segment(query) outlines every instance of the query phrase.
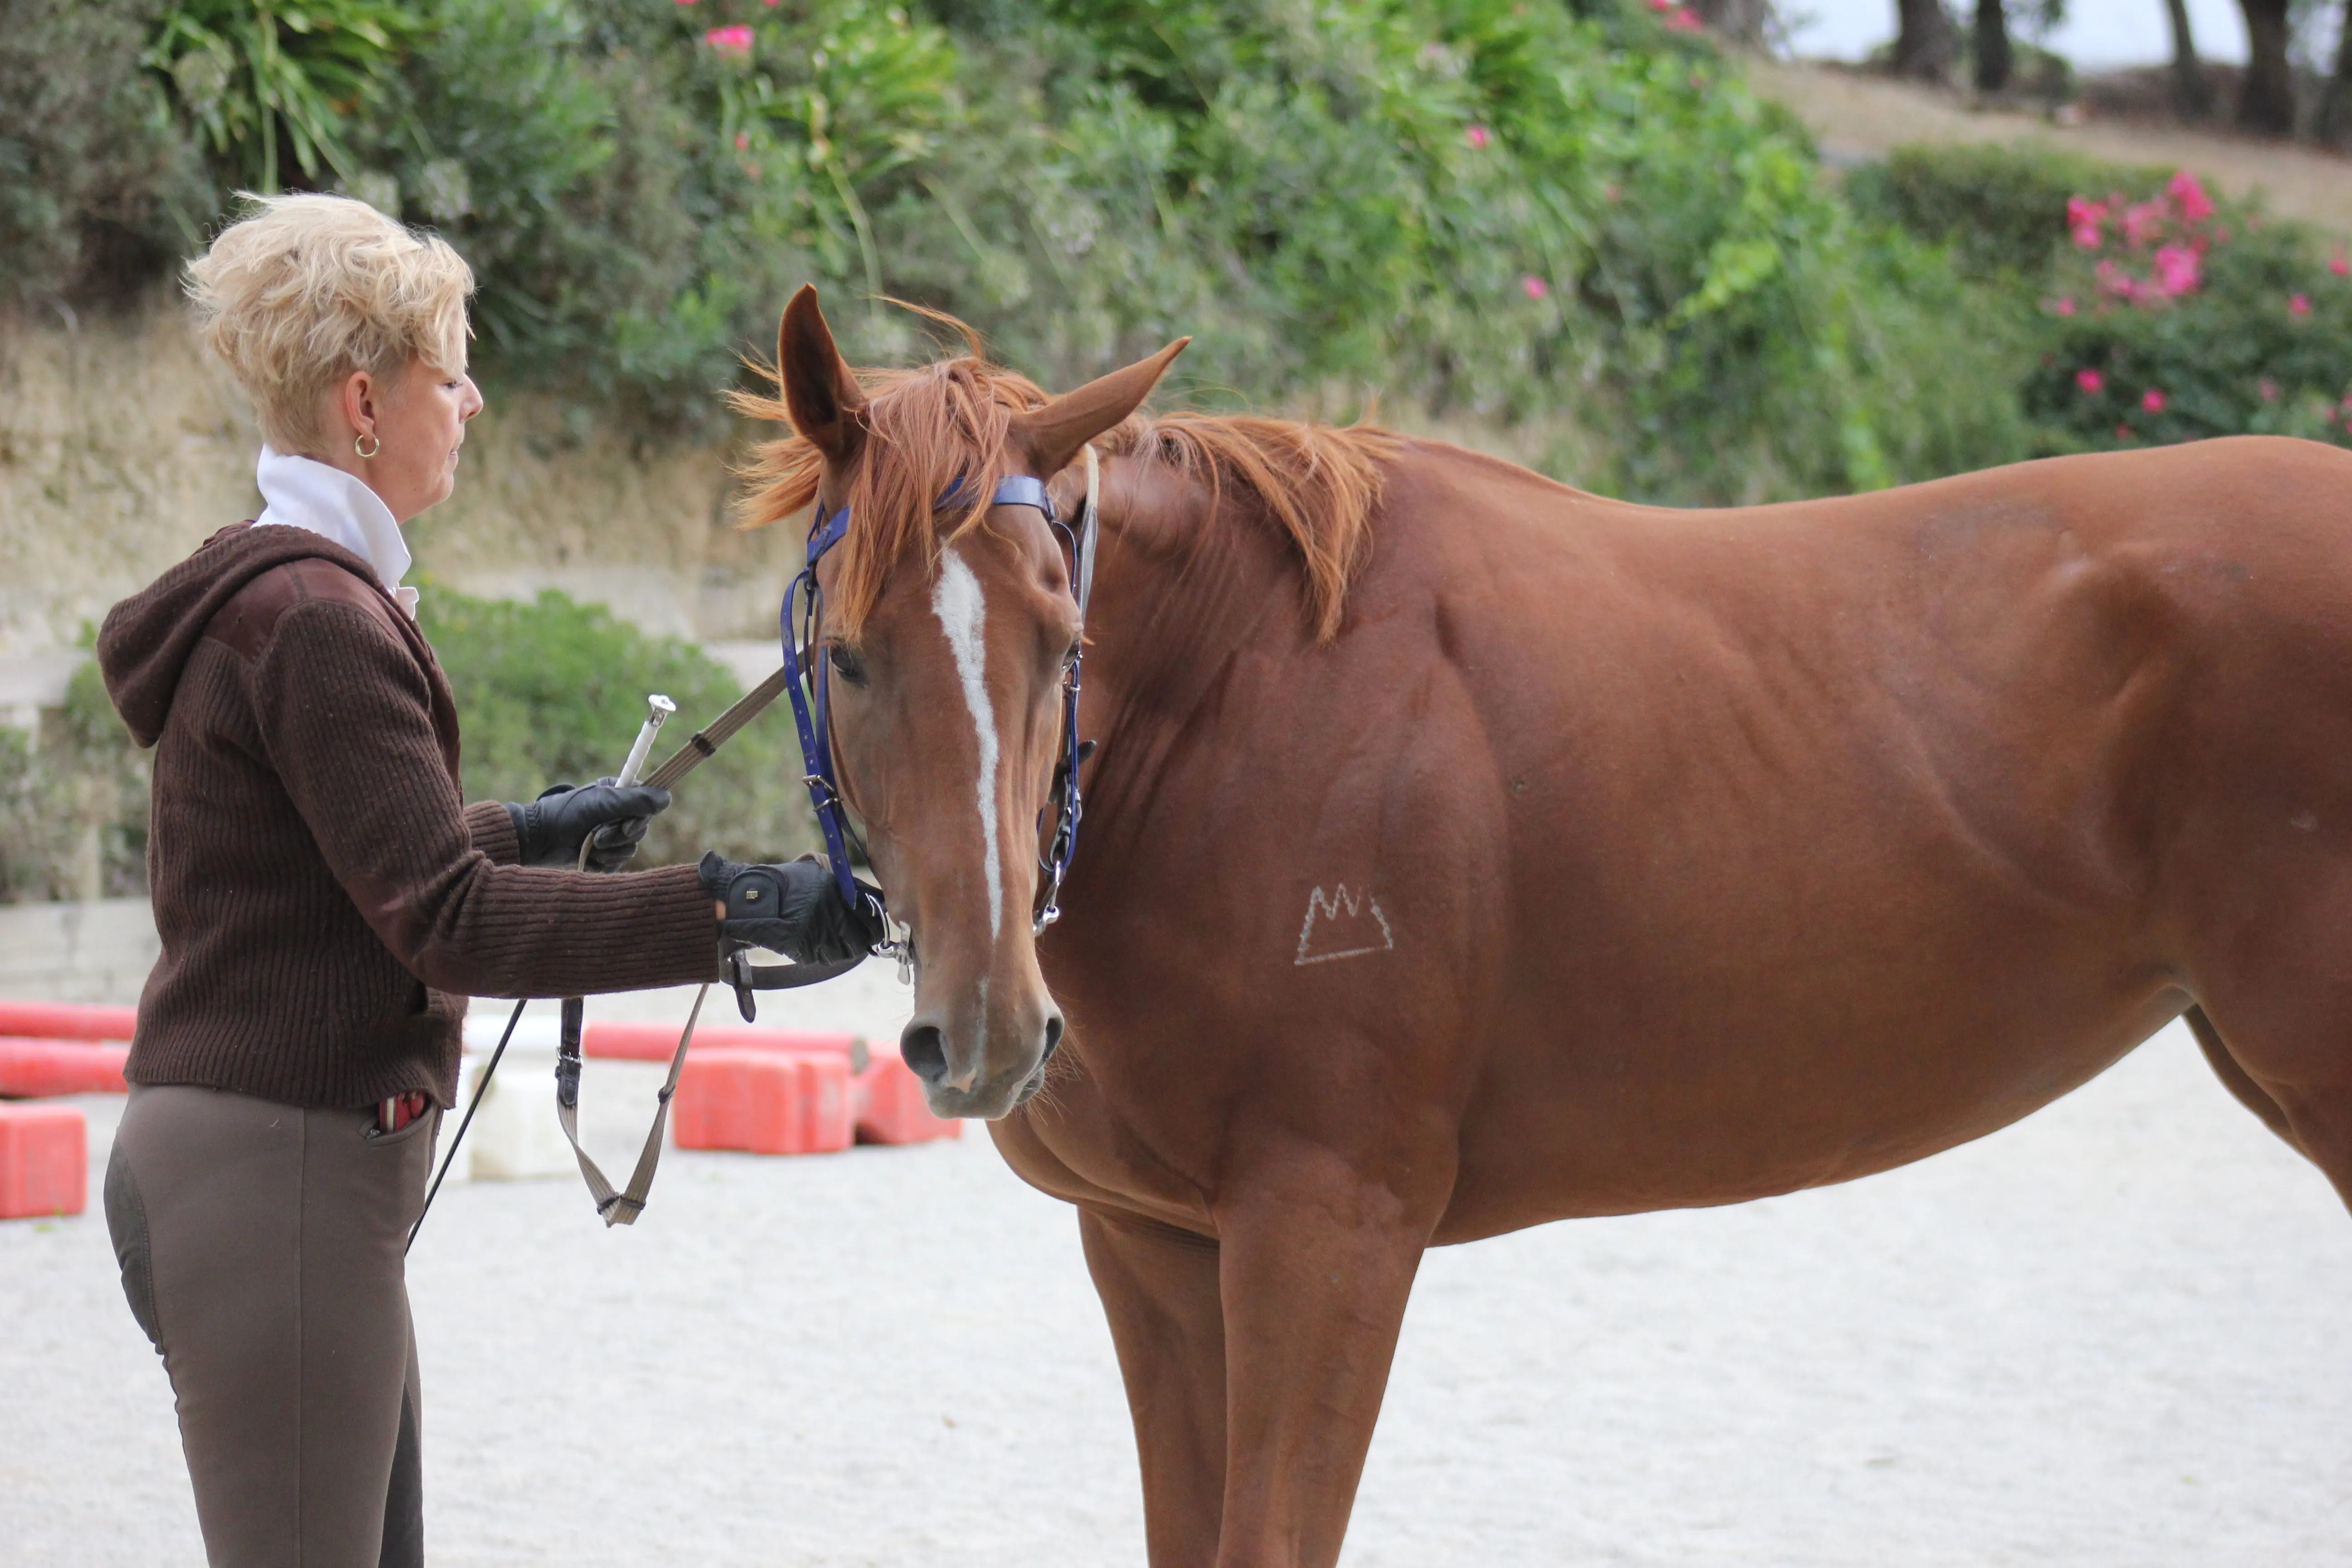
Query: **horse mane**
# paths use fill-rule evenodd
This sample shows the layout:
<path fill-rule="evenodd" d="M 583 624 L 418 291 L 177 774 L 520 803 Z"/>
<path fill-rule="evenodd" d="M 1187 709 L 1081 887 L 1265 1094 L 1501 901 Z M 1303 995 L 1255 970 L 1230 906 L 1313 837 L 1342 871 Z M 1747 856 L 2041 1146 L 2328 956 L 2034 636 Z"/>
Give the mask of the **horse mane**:
<path fill-rule="evenodd" d="M 971 353 L 914 368 L 860 370 L 856 378 L 868 395 L 866 455 L 849 484 L 853 527 L 834 550 L 838 574 L 828 598 L 828 617 L 852 636 L 873 610 L 891 566 L 911 552 L 930 566 L 940 549 L 977 523 L 1010 464 L 1005 447 L 1013 416 L 1047 403 L 1049 395 L 1024 375 L 988 362 L 970 329 L 947 320 L 963 332 Z M 1163 466 L 1210 489 L 1212 527 L 1253 514 L 1279 529 L 1300 563 L 1307 616 L 1319 642 L 1328 642 L 1340 628 L 1349 584 L 1370 552 L 1370 521 L 1382 495 L 1382 463 L 1399 449 L 1399 437 L 1373 425 L 1340 426 L 1255 416 L 1179 412 L 1155 417 L 1138 413 L 1095 441 L 1098 451 Z M 762 443 L 735 473 L 748 487 L 735 507 L 740 528 L 764 528 L 811 507 L 823 474 L 824 457 L 795 433 Z M 790 426 L 782 396 L 730 393 L 731 406 L 750 417 Z M 974 503 L 964 511 L 935 511 L 933 501 L 961 481 Z M 781 383 L 777 370 L 755 364 L 765 380 Z M 1228 490 L 1250 505 L 1226 507 Z"/>

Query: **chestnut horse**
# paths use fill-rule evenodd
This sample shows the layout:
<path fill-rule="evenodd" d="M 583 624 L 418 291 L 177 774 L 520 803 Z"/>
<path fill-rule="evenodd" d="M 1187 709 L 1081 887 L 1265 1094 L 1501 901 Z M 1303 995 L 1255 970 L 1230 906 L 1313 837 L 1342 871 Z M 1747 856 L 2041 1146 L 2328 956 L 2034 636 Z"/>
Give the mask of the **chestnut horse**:
<path fill-rule="evenodd" d="M 835 756 L 919 967 L 905 1048 L 942 1114 L 982 1116 L 1022 1177 L 1074 1205 L 1131 1401 L 1155 1567 L 1334 1563 L 1423 1250 L 1560 1218 L 1739 1202 L 1881 1172 L 2000 1129 L 2085 1081 L 2184 1011 L 2229 1089 L 2352 1194 L 2352 454 L 2278 438 L 2056 459 L 1867 495 L 1743 510 L 1673 511 L 1610 501 L 1438 442 L 1255 419 L 1134 415 L 1179 346 L 1056 399 L 974 354 L 909 371 L 852 373 L 804 289 L 782 317 L 779 400 L 754 403 L 798 433 L 761 448 L 748 517 L 774 521 L 819 499 L 851 520 L 822 569 Z M 1033 847 L 1060 741 L 1060 676 L 1080 632 L 1063 543 L 1027 506 L 933 507 L 1028 473 L 1074 504 L 1084 443 L 1103 454 L 1100 569 L 1086 627 L 1087 814 L 1058 926 L 1032 940 Z"/>

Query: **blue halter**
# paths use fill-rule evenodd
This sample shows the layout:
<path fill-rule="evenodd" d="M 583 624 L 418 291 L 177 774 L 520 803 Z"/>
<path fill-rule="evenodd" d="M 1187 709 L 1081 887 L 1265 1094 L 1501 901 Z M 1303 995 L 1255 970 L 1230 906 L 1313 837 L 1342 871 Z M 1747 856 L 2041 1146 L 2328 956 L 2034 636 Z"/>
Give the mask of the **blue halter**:
<path fill-rule="evenodd" d="M 805 567 L 786 591 L 780 616 L 782 655 L 804 769 L 803 782 L 810 793 L 835 879 L 844 900 L 854 908 L 860 901 L 847 851 L 853 836 L 845 820 L 830 745 L 827 673 L 824 662 L 808 663 L 822 605 L 815 572 L 823 557 L 845 536 L 851 519 L 846 506 L 828 513 L 820 503 L 808 538 Z M 1077 734 L 1083 639 L 1064 672 L 1063 754 L 1057 762 L 1051 794 L 1056 827 L 1040 866 L 1045 879 L 1041 903 L 1033 918 L 1034 933 L 1059 919 L 1058 894 L 1074 853 L 1082 805 L 1077 769 L 1090 747 L 1082 746 Z M 1031 475 L 1008 475 L 998 481 L 991 504 L 1032 507 L 1066 541 L 1071 552 L 1071 577 L 1082 633 L 1092 584 L 1097 528 L 1095 460 L 1087 450 L 1088 490 L 1075 528 L 1062 521 L 1045 481 Z M 960 479 L 935 501 L 935 511 L 954 509 L 964 486 Z M 793 622 L 796 605 L 802 613 L 798 637 Z"/>

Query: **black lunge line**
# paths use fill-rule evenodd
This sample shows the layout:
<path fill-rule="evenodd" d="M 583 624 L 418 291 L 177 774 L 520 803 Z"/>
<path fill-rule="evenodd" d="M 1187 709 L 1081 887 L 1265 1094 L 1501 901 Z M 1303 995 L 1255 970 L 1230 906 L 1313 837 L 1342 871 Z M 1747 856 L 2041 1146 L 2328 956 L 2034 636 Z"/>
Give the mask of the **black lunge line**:
<path fill-rule="evenodd" d="M 410 1250 L 453 1163 L 475 1114 L 488 1091 L 496 1070 L 528 1002 L 527 998 L 517 1002 L 495 1050 L 478 1082 L 452 1142 L 428 1191 L 427 1196 L 416 1220 L 412 1226 L 404 1247 L 404 1257 Z"/>

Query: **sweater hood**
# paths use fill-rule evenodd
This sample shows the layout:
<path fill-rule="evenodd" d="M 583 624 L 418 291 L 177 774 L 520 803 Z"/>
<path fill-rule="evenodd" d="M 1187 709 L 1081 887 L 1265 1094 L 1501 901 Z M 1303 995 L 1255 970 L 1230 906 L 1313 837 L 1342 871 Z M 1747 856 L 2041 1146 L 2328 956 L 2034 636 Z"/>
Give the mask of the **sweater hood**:
<path fill-rule="evenodd" d="M 182 673 L 194 649 L 218 612 L 257 577 L 287 563 L 313 557 L 332 562 L 381 592 L 376 573 L 362 557 L 319 534 L 299 527 L 256 528 L 244 522 L 214 533 L 198 550 L 145 588 L 115 605 L 104 619 L 95 651 L 109 694 L 138 746 L 152 747 L 161 738 Z"/>

